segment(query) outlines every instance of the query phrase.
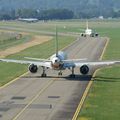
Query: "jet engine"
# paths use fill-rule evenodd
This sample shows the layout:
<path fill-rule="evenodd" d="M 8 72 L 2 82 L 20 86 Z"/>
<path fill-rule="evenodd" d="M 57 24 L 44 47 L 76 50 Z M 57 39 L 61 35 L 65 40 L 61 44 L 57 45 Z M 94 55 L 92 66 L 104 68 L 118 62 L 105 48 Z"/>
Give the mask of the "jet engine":
<path fill-rule="evenodd" d="M 89 71 L 89 67 L 86 65 L 84 65 L 80 67 L 80 72 L 85 75 L 86 73 L 87 75 Z"/>
<path fill-rule="evenodd" d="M 97 38 L 99 34 L 97 33 L 95 33 L 95 35 Z"/>
<path fill-rule="evenodd" d="M 29 67 L 29 71 L 32 73 L 36 73 L 38 70 L 38 69 L 37 65 L 31 64 Z"/>
<path fill-rule="evenodd" d="M 83 37 L 84 35 L 82 32 L 81 36 Z"/>

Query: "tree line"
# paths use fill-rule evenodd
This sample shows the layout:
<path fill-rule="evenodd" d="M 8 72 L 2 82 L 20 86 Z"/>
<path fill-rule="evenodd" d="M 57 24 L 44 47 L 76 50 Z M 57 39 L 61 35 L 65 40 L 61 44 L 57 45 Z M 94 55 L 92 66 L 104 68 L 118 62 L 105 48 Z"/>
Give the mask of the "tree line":
<path fill-rule="evenodd" d="M 84 19 L 88 18 L 86 19 L 91 18 L 98 17 L 98 15 L 99 11 L 94 10 L 94 11 L 89 8 L 85 11 L 81 11 L 77 13 L 77 14 L 72 11 L 73 10 L 63 9 L 50 9 L 46 10 L 30 9 L 21 9 L 13 10 L 15 9 L 10 10 L 6 11 L 8 10 L 0 10 L 0 20 L 14 20 L 20 18 L 36 18 L 40 20 L 49 20 L 64 19 L 82 18 L 86 18 Z M 108 11 L 105 15 L 104 17 L 110 17 L 108 16 L 115 18 L 119 18 L 120 16 L 120 10 L 116 11 L 111 10 L 111 12 L 109 9 Z"/>
<path fill-rule="evenodd" d="M 40 19 L 55 19 L 60 19 L 65 17 L 65 15 L 61 17 L 59 18 L 60 17 L 56 15 L 56 11 L 61 16 L 61 13 L 63 9 L 66 9 L 72 12 L 70 13 L 73 14 L 73 18 L 90 18 L 102 16 L 106 18 L 111 17 L 120 17 L 120 0 L 0 0 L 0 19 L 6 18 L 7 19 L 13 19 L 18 18 L 18 15 L 22 17 L 30 17 L 34 16 Z M 54 15 L 53 13 L 54 10 Z M 52 15 L 51 13 L 52 11 Z M 52 17 L 53 16 L 55 17 Z"/>
<path fill-rule="evenodd" d="M 66 9 L 57 9 L 41 10 L 41 11 L 33 9 L 18 9 L 18 10 L 2 11 L 0 11 L 0 20 L 14 20 L 20 18 L 36 18 L 40 20 L 46 20 L 61 19 L 72 19 L 74 16 L 74 12 L 70 10 Z"/>

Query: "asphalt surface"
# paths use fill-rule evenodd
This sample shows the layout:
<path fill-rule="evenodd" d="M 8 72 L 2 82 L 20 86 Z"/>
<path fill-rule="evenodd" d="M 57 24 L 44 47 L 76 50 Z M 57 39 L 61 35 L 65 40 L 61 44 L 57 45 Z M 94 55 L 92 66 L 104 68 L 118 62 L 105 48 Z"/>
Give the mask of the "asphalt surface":
<path fill-rule="evenodd" d="M 47 78 L 41 78 L 40 76 L 42 72 L 40 68 L 39 72 L 36 74 L 29 74 L 23 77 L 9 85 L 1 89 L 0 90 L 0 120 L 71 120 L 74 114 L 83 94 L 88 83 L 91 78 L 91 75 L 86 76 L 81 76 L 78 68 L 75 69 L 76 77 L 75 79 L 69 77 L 72 71 L 68 70 L 63 71 L 63 75 L 62 77 L 58 77 L 58 71 L 47 70 Z M 106 38 L 101 38 L 97 37 L 99 38 L 80 38 L 70 46 L 65 49 L 65 51 L 68 55 L 69 59 L 87 58 L 89 60 L 98 60 L 102 52 L 106 42 Z M 92 67 L 91 71 L 94 72 L 94 70 Z"/>

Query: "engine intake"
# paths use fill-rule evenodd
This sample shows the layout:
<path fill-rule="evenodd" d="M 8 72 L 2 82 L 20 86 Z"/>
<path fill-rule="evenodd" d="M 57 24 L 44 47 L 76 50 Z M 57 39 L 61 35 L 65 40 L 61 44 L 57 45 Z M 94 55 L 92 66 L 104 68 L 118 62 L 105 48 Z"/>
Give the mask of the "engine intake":
<path fill-rule="evenodd" d="M 29 67 L 29 71 L 32 73 L 36 73 L 38 70 L 38 69 L 37 65 L 31 64 Z"/>
<path fill-rule="evenodd" d="M 97 38 L 99 34 L 97 33 L 95 33 L 95 35 Z"/>
<path fill-rule="evenodd" d="M 86 65 L 84 65 L 80 67 L 80 72 L 85 75 L 86 73 L 87 75 L 89 71 L 89 67 Z"/>

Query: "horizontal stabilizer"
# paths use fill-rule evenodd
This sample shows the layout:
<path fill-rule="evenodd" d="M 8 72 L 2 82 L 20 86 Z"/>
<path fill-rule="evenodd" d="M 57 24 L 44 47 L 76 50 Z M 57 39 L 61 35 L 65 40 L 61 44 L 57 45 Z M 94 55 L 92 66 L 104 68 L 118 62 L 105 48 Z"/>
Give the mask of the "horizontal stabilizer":
<path fill-rule="evenodd" d="M 52 62 L 50 60 L 46 59 L 35 58 L 27 57 L 23 57 L 26 59 L 39 61 L 46 62 Z"/>

